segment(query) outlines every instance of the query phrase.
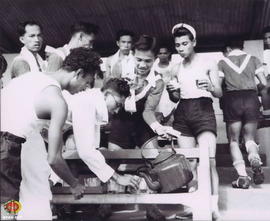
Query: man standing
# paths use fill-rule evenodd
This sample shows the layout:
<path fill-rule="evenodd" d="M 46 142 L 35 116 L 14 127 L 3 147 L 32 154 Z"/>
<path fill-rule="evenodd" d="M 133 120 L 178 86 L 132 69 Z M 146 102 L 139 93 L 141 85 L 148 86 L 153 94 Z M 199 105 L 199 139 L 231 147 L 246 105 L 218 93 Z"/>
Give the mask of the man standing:
<path fill-rule="evenodd" d="M 46 71 L 47 70 L 48 72 L 52 71 L 56 71 L 61 68 L 64 60 L 66 56 L 70 54 L 71 49 L 82 47 L 92 49 L 96 36 L 98 32 L 99 28 L 97 25 L 85 22 L 79 22 L 71 26 L 71 37 L 69 42 L 62 47 L 55 49 L 49 46 L 46 47 L 45 50 L 49 55 L 47 59 L 48 62 Z"/>
<path fill-rule="evenodd" d="M 242 51 L 243 45 L 243 41 L 233 41 L 226 47 L 228 56 L 224 58 L 218 64 L 220 72 L 223 74 L 225 86 L 225 91 L 223 99 L 223 106 L 224 120 L 228 126 L 228 134 L 230 146 L 230 151 L 232 158 L 233 164 L 238 174 L 239 178 L 231 183 L 234 188 L 240 188 L 245 189 L 249 188 L 250 182 L 250 178 L 247 174 L 242 154 L 239 147 L 239 139 L 241 130 L 245 145 L 248 155 L 248 159 L 251 165 L 253 172 L 253 179 L 255 184 L 261 184 L 264 180 L 264 175 L 261 166 L 262 162 L 258 153 L 259 147 L 255 142 L 255 137 L 257 129 L 257 125 L 260 114 L 260 104 L 257 93 L 257 87 L 254 78 L 257 77 L 261 85 L 266 86 L 266 80 L 264 74 L 264 70 L 259 59 Z"/>
<path fill-rule="evenodd" d="M 218 183 L 219 181 L 214 157 L 216 153 L 216 134 L 217 136 L 216 120 L 212 104 L 212 96 L 219 97 L 223 95 L 219 81 L 217 65 L 204 58 L 202 55 L 196 53 L 194 49 L 196 45 L 196 30 L 191 26 L 184 23 L 179 23 L 173 27 L 172 32 L 175 44 L 175 49 L 184 60 L 174 67 L 174 71 L 176 80 L 169 82 L 167 88 L 172 98 L 180 88 L 180 102 L 177 107 L 174 116 L 173 128 L 181 132 L 181 136 L 178 140 L 178 143 L 181 148 L 193 148 L 197 146 L 204 148 L 209 148 L 210 158 L 211 156 L 210 163 L 212 187 L 212 212 L 213 218 L 217 218 L 219 216 L 218 205 Z M 179 100 L 179 96 L 178 99 L 174 99 L 175 101 Z M 193 176 L 196 177 L 196 172 Z M 195 164 L 193 170 L 195 171 Z"/>
<path fill-rule="evenodd" d="M 100 58 L 96 53 L 84 48 L 79 48 L 72 51 L 70 55 L 66 57 L 62 68 L 56 72 L 47 74 L 31 72 L 10 81 L 8 85 L 1 90 L 1 168 L 0 173 L 1 179 L 1 204 L 11 200 L 18 200 L 18 196 L 21 179 L 21 167 L 20 163 L 21 157 L 21 146 L 26 140 L 32 132 L 37 131 L 47 122 L 44 120 L 50 120 L 48 136 L 48 155 L 47 159 L 50 166 L 64 181 L 70 185 L 71 191 L 76 199 L 82 198 L 84 188 L 72 174 L 61 155 L 62 128 L 67 116 L 67 106 L 62 94 L 62 88 L 73 94 L 83 90 L 91 84 L 94 79 L 95 75 L 100 69 Z M 48 181 L 49 171 L 43 168 L 39 168 L 41 173 L 46 173 L 43 180 L 49 190 L 49 185 Z M 42 214 L 43 208 L 37 206 L 38 211 L 33 212 Z"/>
<path fill-rule="evenodd" d="M 136 78 L 131 87 L 134 91 L 134 99 L 128 100 L 129 106 L 133 106 L 132 114 L 123 110 L 112 118 L 111 126 L 112 130 L 109 136 L 109 149 L 120 149 L 118 148 L 132 149 L 137 146 L 140 147 L 149 139 L 157 134 L 167 136 L 166 128 L 159 123 L 155 115 L 155 111 L 158 104 L 164 88 L 164 83 L 160 75 L 151 70 L 153 64 L 155 59 L 155 38 L 143 34 L 135 45 L 135 70 Z M 125 106 L 127 109 L 127 100 Z"/>
<path fill-rule="evenodd" d="M 41 72 L 45 70 L 45 64 L 43 60 L 39 54 L 38 53 L 40 50 L 42 46 L 43 40 L 42 33 L 42 29 L 41 25 L 34 21 L 25 21 L 27 22 L 20 23 L 18 27 L 19 38 L 20 42 L 24 45 L 21 49 L 20 54 L 16 57 L 15 57 L 13 62 L 11 66 L 11 78 L 14 78 L 19 76 L 20 75 L 30 71 L 39 72 Z"/>
<path fill-rule="evenodd" d="M 134 33 L 128 30 L 126 30 L 122 29 L 117 32 L 116 37 L 116 43 L 119 49 L 115 54 L 109 57 L 108 58 L 106 62 L 106 75 L 105 79 L 116 77 L 120 78 L 121 77 L 123 78 L 134 79 L 135 75 L 134 74 L 134 58 L 132 50 L 134 35 Z"/>

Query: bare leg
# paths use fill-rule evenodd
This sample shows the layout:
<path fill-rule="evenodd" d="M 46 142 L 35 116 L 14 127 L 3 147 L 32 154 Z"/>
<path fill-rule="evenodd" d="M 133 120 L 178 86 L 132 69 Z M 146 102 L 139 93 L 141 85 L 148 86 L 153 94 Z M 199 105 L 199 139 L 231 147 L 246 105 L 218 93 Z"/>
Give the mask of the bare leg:
<path fill-rule="evenodd" d="M 196 146 L 196 141 L 194 137 L 182 136 L 181 137 L 177 139 L 179 147 L 182 148 L 195 148 Z M 191 192 L 196 190 L 196 186 L 192 187 L 195 180 L 196 182 L 197 178 L 197 170 L 196 172 L 197 167 L 197 163 L 195 159 L 193 160 L 189 160 L 190 162 L 191 167 L 193 175 L 193 182 L 190 183 L 191 185 L 189 189 L 190 193 Z"/>

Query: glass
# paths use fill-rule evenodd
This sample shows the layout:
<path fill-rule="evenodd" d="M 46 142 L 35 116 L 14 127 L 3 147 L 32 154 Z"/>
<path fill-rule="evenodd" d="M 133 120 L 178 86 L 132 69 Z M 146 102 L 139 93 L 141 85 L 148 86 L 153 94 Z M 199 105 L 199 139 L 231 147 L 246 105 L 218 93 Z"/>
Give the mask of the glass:
<path fill-rule="evenodd" d="M 114 101 L 116 105 L 116 107 L 120 108 L 121 107 L 123 106 L 122 102 L 117 101 L 117 100 L 113 94 L 111 92 L 110 94 L 114 100 Z"/>

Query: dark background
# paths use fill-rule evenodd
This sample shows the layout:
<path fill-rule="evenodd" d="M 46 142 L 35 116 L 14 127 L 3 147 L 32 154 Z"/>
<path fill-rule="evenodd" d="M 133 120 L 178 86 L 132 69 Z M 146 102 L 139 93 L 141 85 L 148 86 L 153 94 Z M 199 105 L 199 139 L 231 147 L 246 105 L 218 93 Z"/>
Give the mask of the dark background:
<path fill-rule="evenodd" d="M 172 44 L 171 29 L 175 23 L 184 22 L 190 24 L 197 30 L 198 38 L 198 51 L 216 51 L 221 49 L 228 37 L 247 40 L 262 39 L 261 34 L 263 27 L 270 25 L 270 0 L 0 0 L 0 52 L 5 53 L 14 53 L 19 52 L 21 46 L 18 39 L 17 28 L 17 24 L 22 21 L 31 20 L 36 20 L 43 26 L 44 38 L 44 43 L 56 47 L 62 46 L 69 41 L 69 29 L 72 24 L 79 20 L 95 23 L 100 26 L 100 32 L 97 39 L 95 47 L 103 56 L 111 55 L 116 49 L 115 44 L 115 33 L 118 29 L 125 28 L 132 30 L 138 35 L 143 34 L 149 34 L 157 37 L 161 41 L 165 40 Z"/>

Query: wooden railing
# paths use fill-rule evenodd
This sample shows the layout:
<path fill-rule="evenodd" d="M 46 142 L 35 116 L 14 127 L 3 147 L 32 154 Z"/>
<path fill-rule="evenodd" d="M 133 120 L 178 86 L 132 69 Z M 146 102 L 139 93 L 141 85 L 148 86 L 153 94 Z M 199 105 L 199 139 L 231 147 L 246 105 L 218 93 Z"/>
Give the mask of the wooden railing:
<path fill-rule="evenodd" d="M 75 200 L 71 194 L 53 194 L 53 203 L 60 204 L 154 204 L 183 204 L 192 208 L 193 214 L 193 220 L 211 220 L 211 189 L 210 176 L 209 155 L 208 148 L 201 147 L 201 148 L 188 149 L 176 148 L 177 154 L 184 154 L 189 159 L 198 159 L 198 165 L 197 169 L 198 177 L 198 188 L 196 191 L 189 193 L 162 193 L 148 194 L 144 193 L 136 194 L 97 194 L 85 193 L 84 197 L 79 200 Z M 142 161 L 141 150 L 123 150 L 115 151 L 101 150 L 106 159 L 115 160 L 133 160 Z M 147 158 L 151 159 L 156 156 L 156 150 L 144 149 L 144 154 Z M 75 159 L 79 159 L 77 153 L 65 153 L 63 157 L 70 160 Z"/>

